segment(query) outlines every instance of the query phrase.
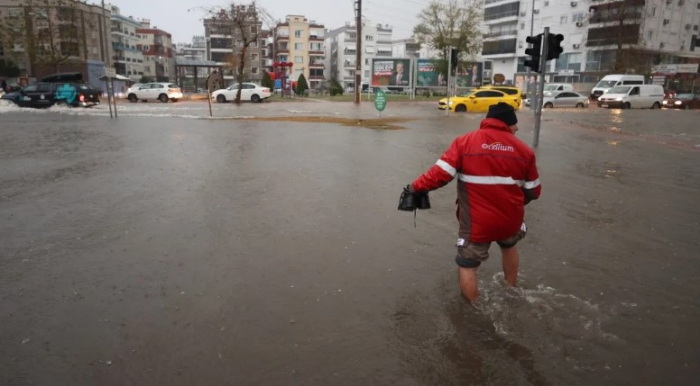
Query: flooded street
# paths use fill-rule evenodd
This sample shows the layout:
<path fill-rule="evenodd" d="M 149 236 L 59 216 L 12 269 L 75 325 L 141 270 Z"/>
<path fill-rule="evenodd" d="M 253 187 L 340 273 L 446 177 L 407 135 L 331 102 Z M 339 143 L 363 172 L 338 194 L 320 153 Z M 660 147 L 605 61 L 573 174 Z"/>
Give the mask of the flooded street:
<path fill-rule="evenodd" d="M 214 106 L 216 119 L 209 119 L 206 103 L 119 105 L 120 118 L 110 121 L 108 108 L 34 111 L 0 105 L 0 384 L 15 385 L 391 385 L 691 385 L 700 377 L 700 309 L 696 300 L 700 295 L 700 111 L 604 110 L 545 110 L 537 158 L 543 188 L 542 197 L 525 208 L 529 235 L 520 243 L 521 267 L 518 290 L 503 287 L 498 248 L 478 272 L 484 299 L 474 308 L 461 300 L 454 260 L 457 231 L 454 183 L 431 194 L 432 209 L 414 214 L 396 211 L 400 190 L 432 165 L 457 135 L 476 129 L 483 115 L 444 116 L 433 103 L 390 103 L 382 118 L 406 118 L 401 130 L 368 129 L 365 120 L 378 117 L 372 105 L 308 101 Z M 260 118 L 309 116 L 357 119 L 358 125 L 275 121 Z M 530 111 L 520 110 L 518 136 L 531 146 L 534 125 Z"/>

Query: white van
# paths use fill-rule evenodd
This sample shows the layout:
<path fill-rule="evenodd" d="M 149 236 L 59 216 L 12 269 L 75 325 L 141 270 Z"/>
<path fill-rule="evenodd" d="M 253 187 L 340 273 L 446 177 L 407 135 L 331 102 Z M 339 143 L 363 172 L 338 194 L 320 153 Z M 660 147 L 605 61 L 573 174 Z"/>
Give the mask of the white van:
<path fill-rule="evenodd" d="M 549 93 L 553 93 L 561 91 L 574 91 L 574 88 L 572 84 L 564 83 L 549 83 L 544 85 L 544 92 L 546 96 L 548 92 Z"/>
<path fill-rule="evenodd" d="M 611 88 L 616 86 L 631 85 L 643 85 L 645 80 L 644 76 L 640 75 L 606 75 L 592 90 L 590 96 L 592 100 L 595 100 L 603 94 L 607 92 Z"/>
<path fill-rule="evenodd" d="M 598 98 L 598 107 L 617 107 L 625 109 L 634 108 L 646 108 L 657 109 L 661 108 L 664 97 L 664 91 L 662 86 L 658 85 L 630 85 L 626 86 L 616 86 L 608 90 L 609 91 Z"/>

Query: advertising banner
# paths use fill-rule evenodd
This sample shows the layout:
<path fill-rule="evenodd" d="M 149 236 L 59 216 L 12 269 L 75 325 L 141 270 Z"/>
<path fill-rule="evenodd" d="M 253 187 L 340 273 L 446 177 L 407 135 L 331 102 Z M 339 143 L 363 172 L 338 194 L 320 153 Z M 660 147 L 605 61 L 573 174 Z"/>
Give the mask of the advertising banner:
<path fill-rule="evenodd" d="M 394 58 L 380 59 L 376 58 L 372 60 L 372 69 L 371 86 L 376 87 L 385 86 L 410 87 L 412 79 L 410 73 L 411 66 L 410 65 L 411 59 L 400 59 Z"/>
<path fill-rule="evenodd" d="M 442 75 L 437 69 L 437 61 L 426 59 L 418 59 L 417 63 L 418 69 L 417 82 L 416 87 L 446 87 L 447 81 L 446 76 Z M 483 63 L 473 62 L 461 62 L 457 67 L 455 76 L 457 77 L 457 87 L 463 88 L 466 87 L 477 87 L 482 85 L 483 79 Z"/>

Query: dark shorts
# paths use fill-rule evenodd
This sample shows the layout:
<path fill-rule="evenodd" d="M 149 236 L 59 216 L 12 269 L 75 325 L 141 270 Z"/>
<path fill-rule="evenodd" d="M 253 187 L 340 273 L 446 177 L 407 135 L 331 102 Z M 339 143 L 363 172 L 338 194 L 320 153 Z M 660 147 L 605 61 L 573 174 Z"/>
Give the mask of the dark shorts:
<path fill-rule="evenodd" d="M 455 259 L 458 266 L 465 268 L 475 268 L 480 266 L 482 262 L 486 261 L 489 257 L 489 249 L 492 243 L 474 243 L 464 239 L 458 239 L 457 246 L 458 253 Z M 509 248 L 513 247 L 526 236 L 528 230 L 524 222 L 517 234 L 509 238 L 496 242 L 502 248 Z"/>

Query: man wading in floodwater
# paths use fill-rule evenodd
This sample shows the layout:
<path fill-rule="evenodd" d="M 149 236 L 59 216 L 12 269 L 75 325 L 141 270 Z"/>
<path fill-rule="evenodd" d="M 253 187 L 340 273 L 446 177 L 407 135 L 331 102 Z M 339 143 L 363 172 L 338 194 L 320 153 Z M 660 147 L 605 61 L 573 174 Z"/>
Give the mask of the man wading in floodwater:
<path fill-rule="evenodd" d="M 444 186 L 457 176 L 458 182 L 457 217 L 459 221 L 459 233 L 456 262 L 458 266 L 460 288 L 463 295 L 472 303 L 478 298 L 477 269 L 489 256 L 489 248 L 492 242 L 497 242 L 501 249 L 503 270 L 507 284 L 516 286 L 519 262 L 519 257 L 516 245 L 525 235 L 527 230 L 524 221 L 524 206 L 540 196 L 541 188 L 534 153 L 527 145 L 514 136 L 517 131 L 517 117 L 512 106 L 504 103 L 490 106 L 486 119 L 482 121 L 479 129 L 457 138 L 432 168 L 413 182 L 404 193 L 399 209 L 404 209 L 405 198 L 411 201 L 409 206 L 427 196 L 427 192 Z"/>

